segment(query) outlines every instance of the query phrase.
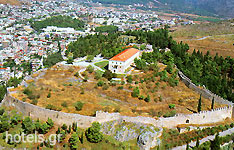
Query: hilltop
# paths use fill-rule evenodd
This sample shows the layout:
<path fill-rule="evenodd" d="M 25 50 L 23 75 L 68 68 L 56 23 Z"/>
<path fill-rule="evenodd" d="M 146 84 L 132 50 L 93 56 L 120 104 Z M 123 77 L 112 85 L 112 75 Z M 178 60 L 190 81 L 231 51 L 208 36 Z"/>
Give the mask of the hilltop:
<path fill-rule="evenodd" d="M 191 89 L 187 88 L 183 82 L 179 81 L 177 86 L 170 85 L 168 81 L 162 81 L 159 76 L 154 76 L 152 71 L 145 73 L 138 73 L 134 71 L 132 76 L 127 77 L 127 81 L 124 81 L 124 77 L 122 76 L 122 82 L 116 84 L 112 83 L 108 83 L 108 80 L 104 78 L 96 79 L 97 77 L 98 71 L 89 72 L 90 68 L 62 66 L 54 66 L 52 68 L 40 73 L 33 75 L 33 78 L 28 80 L 25 85 L 13 90 L 18 92 L 13 95 L 23 101 L 37 105 L 46 108 L 71 113 L 80 113 L 78 114 L 93 116 L 96 112 L 100 110 L 111 113 L 118 112 L 123 115 L 132 116 L 143 116 L 156 118 L 162 116 L 173 116 L 177 113 L 182 113 L 189 114 L 196 112 L 199 95 Z M 211 100 L 203 98 L 202 101 L 202 110 L 210 110 Z M 132 96 L 133 91 L 139 87 L 140 97 L 135 97 Z M 80 71 L 82 76 L 87 76 L 89 80 L 88 82 L 81 82 L 84 80 L 76 73 Z M 77 102 L 81 102 L 81 109 L 78 110 L 74 107 Z M 165 66 L 163 64 L 159 64 L 160 71 L 164 70 Z M 223 107 L 225 105 L 216 104 L 215 108 Z M 148 94 L 149 96 L 149 102 L 145 101 Z"/>

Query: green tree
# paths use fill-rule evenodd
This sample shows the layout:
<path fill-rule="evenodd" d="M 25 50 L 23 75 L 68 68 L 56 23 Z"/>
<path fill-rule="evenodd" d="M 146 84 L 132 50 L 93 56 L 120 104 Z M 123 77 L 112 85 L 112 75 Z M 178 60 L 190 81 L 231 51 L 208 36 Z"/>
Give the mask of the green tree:
<path fill-rule="evenodd" d="M 78 145 L 79 139 L 77 133 L 74 132 L 71 136 L 69 140 L 69 146 L 71 150 L 77 150 L 78 149 Z"/>
<path fill-rule="evenodd" d="M 128 75 L 130 76 L 127 76 L 127 81 L 128 83 L 132 83 L 133 80 L 132 75 Z"/>
<path fill-rule="evenodd" d="M 52 119 L 48 118 L 47 122 L 46 122 L 48 125 L 50 129 L 54 126 L 54 121 L 53 123 Z"/>
<path fill-rule="evenodd" d="M 199 148 L 200 143 L 199 138 L 200 137 L 197 137 L 196 144 L 196 146 L 194 147 Z"/>
<path fill-rule="evenodd" d="M 214 109 L 214 105 L 215 101 L 214 100 L 214 96 L 212 99 L 211 109 Z"/>
<path fill-rule="evenodd" d="M 110 70 L 106 70 L 103 75 L 103 77 L 109 80 L 110 82 L 111 79 L 116 77 L 116 74 L 112 73 Z"/>
<path fill-rule="evenodd" d="M 94 71 L 94 67 L 90 65 L 89 65 L 86 70 L 90 73 L 93 73 Z"/>
<path fill-rule="evenodd" d="M 139 87 L 135 87 L 137 88 L 134 88 L 132 93 L 132 97 L 137 97 L 141 94 L 140 93 Z"/>
<path fill-rule="evenodd" d="M 103 73 L 99 70 L 95 71 L 95 77 L 93 77 L 97 80 L 101 79 Z"/>
<path fill-rule="evenodd" d="M 101 127 L 100 123 L 96 122 L 94 122 L 91 127 L 90 127 L 86 130 L 86 134 L 85 132 L 88 141 L 92 143 L 97 143 L 101 141 L 102 141 L 103 137 L 102 133 L 100 132 L 101 128 Z"/>
<path fill-rule="evenodd" d="M 34 132 L 35 130 L 35 125 L 30 118 L 31 117 L 25 117 L 25 118 L 22 122 L 22 127 L 24 130 L 26 134 L 30 134 Z"/>
<path fill-rule="evenodd" d="M 146 102 L 150 102 L 151 98 L 150 99 L 150 95 L 146 95 L 148 96 L 143 100 Z"/>
<path fill-rule="evenodd" d="M 51 67 L 57 63 L 61 61 L 63 61 L 63 59 L 61 55 L 61 53 L 53 53 L 55 54 L 48 55 L 48 57 L 47 58 L 43 60 L 43 65 L 46 67 Z"/>
<path fill-rule="evenodd" d="M 220 146 L 221 142 L 221 140 L 218 133 L 217 133 L 214 140 L 213 141 L 209 141 L 211 142 L 210 146 L 211 150 L 221 150 Z"/>
<path fill-rule="evenodd" d="M 84 103 L 83 103 L 79 101 L 74 104 L 74 105 L 77 111 L 81 111 L 83 107 Z"/>
<path fill-rule="evenodd" d="M 92 55 L 88 55 L 86 59 L 89 63 L 90 62 L 94 59 L 94 56 Z"/>
<path fill-rule="evenodd" d="M 198 102 L 198 104 L 197 111 L 200 112 L 201 110 L 202 101 L 201 94 Z"/>

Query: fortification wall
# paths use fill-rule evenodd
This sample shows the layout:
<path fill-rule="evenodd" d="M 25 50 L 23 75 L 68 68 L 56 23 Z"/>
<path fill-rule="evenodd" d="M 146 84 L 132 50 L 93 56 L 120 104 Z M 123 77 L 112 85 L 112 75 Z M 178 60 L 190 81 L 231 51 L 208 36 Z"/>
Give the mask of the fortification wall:
<path fill-rule="evenodd" d="M 74 122 L 77 122 L 78 126 L 82 128 L 86 128 L 91 126 L 91 124 L 95 121 L 102 123 L 110 121 L 119 120 L 123 120 L 127 122 L 147 124 L 151 124 L 157 127 L 162 127 L 173 128 L 181 124 L 205 124 L 219 122 L 224 120 L 227 118 L 232 118 L 233 113 L 233 107 L 229 107 L 221 108 L 210 111 L 203 111 L 199 113 L 195 114 L 187 115 L 181 114 L 174 116 L 176 117 L 164 118 L 162 117 L 157 120 L 153 118 L 147 117 L 142 117 L 140 116 L 136 117 L 122 116 L 118 113 L 109 113 L 98 111 L 95 117 L 81 115 L 79 114 L 73 114 L 50 110 L 33 105 L 19 100 L 13 97 L 8 93 L 5 97 L 2 103 L 6 106 L 13 107 L 20 112 L 25 116 L 29 116 L 35 119 L 39 118 L 41 120 L 46 121 L 50 117 L 56 124 L 60 125 L 64 124 L 70 125 Z"/>
<path fill-rule="evenodd" d="M 172 128 L 177 126 L 181 124 L 207 124 L 219 122 L 224 120 L 227 118 L 232 118 L 233 107 L 223 107 L 225 108 L 221 108 L 215 109 L 211 111 L 203 111 L 199 113 L 196 113 L 188 115 L 183 114 L 179 114 L 174 117 L 164 118 L 160 118 L 157 123 L 157 126 L 160 126 L 168 128 Z"/>
<path fill-rule="evenodd" d="M 181 114 L 174 116 L 176 117 L 164 118 L 162 117 L 157 120 L 153 118 L 147 117 L 142 117 L 140 116 L 136 117 L 122 116 L 118 113 L 107 113 L 99 111 L 97 112 L 95 117 L 85 116 L 78 114 L 65 113 L 57 111 L 50 110 L 33 105 L 19 100 L 11 96 L 9 90 L 0 104 L 0 106 L 3 105 L 10 107 L 13 107 L 24 115 L 29 116 L 35 119 L 39 118 L 41 120 L 45 121 L 50 117 L 56 124 L 60 125 L 64 124 L 70 125 L 74 122 L 77 122 L 78 126 L 82 128 L 86 128 L 90 126 L 95 121 L 102 123 L 110 121 L 119 120 L 121 119 L 127 122 L 137 123 L 150 124 L 159 127 L 163 127 L 172 128 L 177 126 L 181 124 L 205 124 L 219 122 L 224 120 L 227 118 L 234 118 L 233 107 L 233 103 L 230 102 L 210 92 L 209 90 L 200 88 L 193 84 L 190 79 L 185 76 L 182 72 L 178 72 L 181 79 L 187 86 L 203 96 L 204 97 L 212 100 L 214 96 L 214 99 L 216 102 L 229 105 L 229 107 L 221 108 L 210 111 L 204 111 L 199 113 L 188 115 Z M 26 79 L 31 79 L 29 75 Z M 22 82 L 22 86 L 27 83 Z M 42 72 L 39 71 L 35 73 Z M 40 76 L 36 78 L 40 78 Z"/>
<path fill-rule="evenodd" d="M 6 106 L 11 107 L 13 107 L 20 112 L 25 116 L 29 116 L 33 118 L 34 119 L 38 119 L 45 121 L 49 118 L 51 118 L 56 124 L 61 125 L 65 123 L 65 124 L 70 125 L 74 122 L 77 122 L 79 127 L 84 128 L 91 126 L 92 122 L 96 121 L 95 120 L 95 117 L 85 116 L 77 114 L 67 113 L 65 113 L 57 111 L 50 110 L 33 105 L 16 99 L 8 94 L 5 98 L 2 103 Z"/>
<path fill-rule="evenodd" d="M 225 104 L 231 106 L 233 106 L 233 103 L 227 100 L 226 100 L 219 96 L 213 93 L 207 89 L 206 88 L 203 84 L 203 87 L 199 87 L 197 86 L 193 83 L 192 82 L 189 78 L 184 75 L 180 70 L 179 72 L 179 76 L 184 84 L 188 87 L 193 90 L 199 94 L 200 94 L 205 98 L 212 100 L 214 97 L 214 101 L 221 104 Z"/>

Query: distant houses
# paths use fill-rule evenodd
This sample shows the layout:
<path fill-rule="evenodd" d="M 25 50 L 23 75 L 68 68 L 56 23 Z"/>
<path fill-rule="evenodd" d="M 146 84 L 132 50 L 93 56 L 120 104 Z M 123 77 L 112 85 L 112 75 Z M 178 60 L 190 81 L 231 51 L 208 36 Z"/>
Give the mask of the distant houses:
<path fill-rule="evenodd" d="M 130 67 L 130 65 L 134 63 L 134 59 L 137 58 L 139 58 L 140 54 L 140 50 L 133 48 L 129 48 L 118 54 L 109 60 L 109 70 L 114 73 L 123 74 L 128 67 Z"/>

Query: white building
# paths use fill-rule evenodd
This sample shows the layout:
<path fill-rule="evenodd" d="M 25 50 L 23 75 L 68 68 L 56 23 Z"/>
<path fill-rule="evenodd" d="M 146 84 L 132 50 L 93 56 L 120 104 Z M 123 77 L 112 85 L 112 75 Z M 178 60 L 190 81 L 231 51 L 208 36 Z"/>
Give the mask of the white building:
<path fill-rule="evenodd" d="M 109 60 L 109 70 L 114 73 L 123 74 L 127 68 L 129 68 L 132 63 L 134 63 L 134 59 L 137 58 L 139 58 L 140 54 L 140 51 L 134 48 L 130 48 L 128 49 L 127 49 L 115 56 Z"/>

